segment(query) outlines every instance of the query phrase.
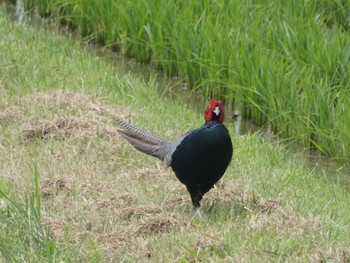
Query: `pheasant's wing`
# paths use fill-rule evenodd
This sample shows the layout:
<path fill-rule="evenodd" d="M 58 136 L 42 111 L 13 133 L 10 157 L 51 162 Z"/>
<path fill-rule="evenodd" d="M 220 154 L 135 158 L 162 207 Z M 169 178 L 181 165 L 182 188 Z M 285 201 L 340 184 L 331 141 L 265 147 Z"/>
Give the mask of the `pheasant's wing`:
<path fill-rule="evenodd" d="M 171 165 L 172 161 L 172 156 L 175 151 L 180 143 L 182 142 L 184 138 L 188 136 L 189 132 L 186 133 L 180 136 L 173 141 L 168 145 L 167 146 L 167 150 L 166 148 L 167 154 L 165 156 L 164 161 L 164 165 L 165 167 L 169 167 Z"/>

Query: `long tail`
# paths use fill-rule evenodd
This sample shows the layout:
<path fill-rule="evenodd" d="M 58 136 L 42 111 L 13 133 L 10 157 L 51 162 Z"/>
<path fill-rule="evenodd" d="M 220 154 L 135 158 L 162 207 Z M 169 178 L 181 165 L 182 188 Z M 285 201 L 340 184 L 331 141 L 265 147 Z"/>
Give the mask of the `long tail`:
<path fill-rule="evenodd" d="M 118 133 L 123 136 L 126 140 L 138 150 L 149 155 L 154 156 L 162 160 L 164 159 L 165 154 L 162 150 L 163 145 L 169 142 L 161 137 L 147 132 L 135 127 L 120 119 L 117 119 L 118 124 L 122 129 L 118 130 Z"/>

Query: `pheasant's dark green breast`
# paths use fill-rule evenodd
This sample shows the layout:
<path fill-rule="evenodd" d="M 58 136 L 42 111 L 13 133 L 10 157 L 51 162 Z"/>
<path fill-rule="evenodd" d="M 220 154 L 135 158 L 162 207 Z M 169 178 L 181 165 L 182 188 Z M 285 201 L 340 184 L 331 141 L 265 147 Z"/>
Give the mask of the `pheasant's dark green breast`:
<path fill-rule="evenodd" d="M 209 185 L 209 190 L 223 175 L 232 158 L 232 143 L 228 132 L 225 126 L 218 123 L 205 125 L 200 128 L 193 131 L 188 134 L 177 147 L 172 156 L 172 162 L 171 166 L 179 180 L 186 185 Z"/>

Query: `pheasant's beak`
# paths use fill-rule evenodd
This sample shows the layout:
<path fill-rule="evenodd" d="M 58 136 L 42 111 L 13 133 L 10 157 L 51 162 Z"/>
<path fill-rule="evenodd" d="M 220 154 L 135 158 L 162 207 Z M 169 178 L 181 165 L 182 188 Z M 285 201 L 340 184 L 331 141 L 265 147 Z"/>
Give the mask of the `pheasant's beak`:
<path fill-rule="evenodd" d="M 220 112 L 220 110 L 218 106 L 217 105 L 213 111 L 216 115 L 217 116 L 219 116 Z"/>

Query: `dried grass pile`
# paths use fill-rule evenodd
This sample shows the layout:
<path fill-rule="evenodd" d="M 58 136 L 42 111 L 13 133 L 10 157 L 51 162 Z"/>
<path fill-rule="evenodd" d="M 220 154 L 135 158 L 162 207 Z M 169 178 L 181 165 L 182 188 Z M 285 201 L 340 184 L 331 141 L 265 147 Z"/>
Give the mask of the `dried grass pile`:
<path fill-rule="evenodd" d="M 45 141 L 52 138 L 56 139 L 60 139 L 68 137 L 96 137 L 97 135 L 103 138 L 108 139 L 116 137 L 115 127 L 110 124 L 117 115 L 117 110 L 111 107 L 102 104 L 92 97 L 86 94 L 58 91 L 51 94 L 43 93 L 38 93 L 30 95 L 24 98 L 24 105 L 32 105 L 33 115 L 26 118 L 22 119 L 22 132 L 24 140 L 28 142 L 32 142 L 38 139 Z"/>

